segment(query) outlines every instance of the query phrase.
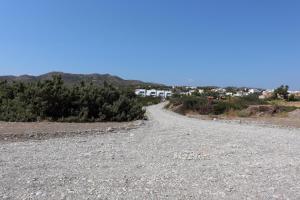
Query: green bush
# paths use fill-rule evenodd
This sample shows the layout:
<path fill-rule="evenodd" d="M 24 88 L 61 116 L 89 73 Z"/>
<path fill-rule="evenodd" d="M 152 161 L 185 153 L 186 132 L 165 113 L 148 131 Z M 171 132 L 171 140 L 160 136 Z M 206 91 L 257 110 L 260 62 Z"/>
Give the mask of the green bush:
<path fill-rule="evenodd" d="M 137 98 L 137 102 L 142 105 L 145 106 L 147 106 L 157 104 L 161 102 L 161 98 L 159 97 L 153 97 L 149 96 L 143 97 L 138 96 Z"/>
<path fill-rule="evenodd" d="M 227 99 L 217 99 L 216 96 L 214 100 L 209 100 L 208 96 L 206 96 L 202 94 L 201 96 L 197 95 L 187 96 L 173 96 L 170 100 L 170 104 L 175 105 L 175 106 L 182 105 L 182 110 L 185 111 L 193 111 L 197 112 L 201 114 L 217 114 L 215 115 L 223 114 L 230 111 L 231 110 L 242 110 L 247 108 L 251 105 L 262 105 L 267 104 L 267 102 L 258 98 L 258 95 L 252 94 L 254 95 L 250 95 L 243 97 L 231 97 Z"/>
<path fill-rule="evenodd" d="M 201 114 L 208 114 L 211 112 L 212 106 L 211 108 L 211 103 L 208 101 L 206 97 L 192 96 L 175 96 L 177 97 L 172 97 L 170 100 L 170 104 L 174 105 L 175 106 L 182 105 L 182 108 L 180 108 L 184 111 L 193 111 L 197 112 Z"/>
<path fill-rule="evenodd" d="M 183 104 L 183 108 L 190 110 L 198 110 L 201 106 L 205 104 L 207 102 L 204 99 L 196 97 L 186 97 L 185 99 L 184 97 L 182 104 Z"/>
<path fill-rule="evenodd" d="M 235 107 L 233 103 L 228 102 L 224 101 L 218 101 L 217 103 L 213 105 L 213 114 L 218 114 L 216 115 L 222 114 L 230 110 L 231 109 L 233 109 Z"/>
<path fill-rule="evenodd" d="M 70 87 L 65 86 L 60 76 L 53 76 L 53 79 L 35 83 L 30 83 L 26 84 L 22 83 L 9 83 L 5 81 L 0 83 L 0 120 L 5 121 L 35 121 L 42 120 L 59 121 L 82 122 L 105 121 L 128 121 L 143 118 L 145 112 L 137 101 L 135 93 L 118 89 L 110 85 L 104 84 L 104 86 L 97 86 L 83 82 L 79 85 Z"/>

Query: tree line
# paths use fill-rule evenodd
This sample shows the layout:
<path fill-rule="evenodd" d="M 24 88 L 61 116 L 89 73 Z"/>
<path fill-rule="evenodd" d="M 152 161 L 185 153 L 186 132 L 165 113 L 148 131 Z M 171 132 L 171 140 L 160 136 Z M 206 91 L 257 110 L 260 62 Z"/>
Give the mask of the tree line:
<path fill-rule="evenodd" d="M 0 121 L 39 121 L 43 120 L 56 121 L 81 122 L 110 121 L 129 121 L 143 118 L 145 112 L 142 107 L 138 102 L 135 94 L 131 91 L 124 89 L 117 88 L 106 83 L 102 86 L 95 85 L 91 83 L 82 82 L 78 85 L 70 86 L 65 85 L 60 75 L 56 76 L 53 76 L 51 80 L 40 81 L 33 83 L 14 82 L 10 83 L 7 81 L 0 82 Z"/>

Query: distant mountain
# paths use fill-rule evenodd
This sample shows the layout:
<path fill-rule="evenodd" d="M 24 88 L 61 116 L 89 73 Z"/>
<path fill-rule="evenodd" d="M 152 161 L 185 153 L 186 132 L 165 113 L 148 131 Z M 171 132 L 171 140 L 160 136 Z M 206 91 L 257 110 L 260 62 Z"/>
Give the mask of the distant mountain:
<path fill-rule="evenodd" d="M 90 82 L 92 82 L 97 85 L 101 85 L 105 82 L 117 86 L 151 86 L 155 87 L 159 86 L 163 86 L 162 84 L 150 83 L 145 82 L 137 80 L 126 80 L 119 77 L 108 74 L 75 74 L 59 72 L 51 72 L 49 73 L 44 74 L 37 76 L 26 75 L 16 76 L 0 76 L 0 81 L 2 81 L 6 80 L 10 82 L 15 81 L 28 82 L 32 82 L 46 80 L 51 79 L 53 75 L 60 75 L 64 81 L 67 85 L 71 85 L 78 84 L 83 81 Z"/>

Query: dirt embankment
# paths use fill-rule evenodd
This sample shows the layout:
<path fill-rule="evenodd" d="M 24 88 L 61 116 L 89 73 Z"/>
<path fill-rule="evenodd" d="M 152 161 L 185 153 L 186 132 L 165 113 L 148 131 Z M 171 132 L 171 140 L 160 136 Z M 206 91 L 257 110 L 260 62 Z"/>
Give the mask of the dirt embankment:
<path fill-rule="evenodd" d="M 291 102 L 281 101 L 275 101 L 276 104 L 284 106 L 292 106 L 300 108 L 300 102 L 299 101 L 295 102 Z"/>
<path fill-rule="evenodd" d="M 281 113 L 273 115 L 264 114 L 260 115 L 257 115 L 249 117 L 241 117 L 237 116 L 234 112 L 233 114 L 229 113 L 229 115 L 212 116 L 204 115 L 200 115 L 196 113 L 190 113 L 186 114 L 187 117 L 196 118 L 203 120 L 218 120 L 232 122 L 236 121 L 240 123 L 247 123 L 245 124 L 251 123 L 268 126 L 288 127 L 293 128 L 300 128 L 300 109 L 298 109 L 288 113 Z"/>
<path fill-rule="evenodd" d="M 177 106 L 171 106 L 167 108 L 172 111 L 192 118 L 196 118 L 204 120 L 213 120 L 232 121 L 237 121 L 240 123 L 252 123 L 269 126 L 289 127 L 294 128 L 300 128 L 300 108 L 290 112 L 287 112 L 278 107 L 271 105 L 267 105 L 251 106 L 247 109 L 240 111 L 234 111 L 221 115 L 201 115 L 196 112 L 190 111 L 184 111 L 181 105 Z M 297 102 L 291 102 L 290 106 L 294 106 L 297 107 Z"/>
<path fill-rule="evenodd" d="M 95 134 L 101 134 L 109 132 L 114 132 L 122 130 L 129 130 L 135 128 L 139 125 L 140 121 L 136 121 L 134 122 L 111 122 L 103 123 L 99 122 L 93 123 L 68 123 L 46 122 L 32 122 L 28 123 L 20 122 L 0 122 L 0 141 L 6 140 L 13 141 L 33 139 L 44 139 L 56 137 L 62 137 L 78 135 Z"/>

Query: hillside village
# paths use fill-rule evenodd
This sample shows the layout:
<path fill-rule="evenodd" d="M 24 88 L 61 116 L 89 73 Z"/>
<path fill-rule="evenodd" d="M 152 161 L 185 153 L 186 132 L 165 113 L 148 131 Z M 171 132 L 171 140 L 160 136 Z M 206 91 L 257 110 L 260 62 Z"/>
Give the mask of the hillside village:
<path fill-rule="evenodd" d="M 258 95 L 260 99 L 266 99 L 272 97 L 273 93 L 274 93 L 274 89 L 265 89 L 249 88 L 245 88 L 247 87 L 241 88 L 229 87 L 225 88 L 217 87 L 206 87 L 178 86 L 174 86 L 168 90 L 152 89 L 148 89 L 140 88 L 135 90 L 135 94 L 139 96 L 146 97 L 146 96 L 167 98 L 175 94 L 180 95 L 184 95 L 189 96 L 195 94 L 211 94 L 212 97 L 217 96 L 221 98 L 224 97 L 242 97 L 247 96 L 252 94 L 256 94 Z M 289 94 L 299 98 L 300 96 L 300 91 L 293 91 L 289 90 L 288 92 Z"/>

